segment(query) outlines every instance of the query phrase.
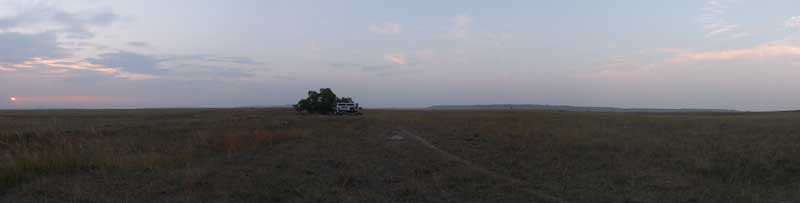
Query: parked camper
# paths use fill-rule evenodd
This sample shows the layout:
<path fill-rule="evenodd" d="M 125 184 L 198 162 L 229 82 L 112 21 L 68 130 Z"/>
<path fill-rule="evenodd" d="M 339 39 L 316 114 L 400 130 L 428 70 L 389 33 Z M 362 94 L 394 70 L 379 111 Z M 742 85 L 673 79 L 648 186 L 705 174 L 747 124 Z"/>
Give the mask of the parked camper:
<path fill-rule="evenodd" d="M 361 112 L 359 111 L 361 108 L 358 103 L 337 103 L 336 106 L 336 110 L 335 114 L 338 115 L 361 115 Z"/>

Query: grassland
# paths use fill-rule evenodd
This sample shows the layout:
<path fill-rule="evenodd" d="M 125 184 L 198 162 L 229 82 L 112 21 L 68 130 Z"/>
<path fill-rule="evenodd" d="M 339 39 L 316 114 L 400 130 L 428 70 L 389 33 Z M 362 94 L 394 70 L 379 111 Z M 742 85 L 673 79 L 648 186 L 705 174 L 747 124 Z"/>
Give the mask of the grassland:
<path fill-rule="evenodd" d="M 787 112 L 767 113 L 583 113 L 528 111 L 369 111 L 362 117 L 301 116 L 286 110 L 227 109 L 179 109 L 175 110 L 73 110 L 51 111 L 0 111 L 0 201 L 5 202 L 796 202 L 800 201 L 800 113 Z"/>

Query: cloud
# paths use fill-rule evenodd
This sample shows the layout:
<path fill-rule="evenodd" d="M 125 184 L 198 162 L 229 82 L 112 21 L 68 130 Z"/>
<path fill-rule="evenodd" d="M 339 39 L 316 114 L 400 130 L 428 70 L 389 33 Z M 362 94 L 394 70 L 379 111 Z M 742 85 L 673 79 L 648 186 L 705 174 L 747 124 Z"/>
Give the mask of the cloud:
<path fill-rule="evenodd" d="M 709 105 L 738 106 L 725 108 L 738 108 L 755 110 L 796 109 L 798 99 L 786 93 L 787 89 L 800 85 L 800 80 L 795 79 L 800 75 L 800 50 L 798 46 L 771 44 L 739 49 L 676 53 L 659 61 L 654 61 L 650 66 L 633 69 L 610 69 L 596 70 L 574 74 L 575 78 L 586 84 L 587 92 L 606 92 L 598 95 L 602 97 L 610 94 L 637 99 L 644 99 L 669 105 L 681 104 L 691 106 L 705 103 Z"/>
<path fill-rule="evenodd" d="M 54 20 L 63 24 L 64 28 L 61 30 L 66 33 L 68 38 L 90 38 L 94 36 L 94 33 L 90 31 L 90 27 L 105 27 L 110 25 L 119 18 L 117 15 L 110 11 L 102 11 L 94 13 L 87 13 L 83 16 L 76 14 L 61 11 L 54 15 Z"/>
<path fill-rule="evenodd" d="M 336 68 L 354 68 L 366 73 L 374 74 L 376 76 L 383 77 L 387 77 L 391 76 L 411 74 L 425 72 L 420 69 L 407 69 L 403 67 L 411 67 L 409 66 L 405 66 L 401 67 L 397 65 L 370 65 L 351 63 L 333 63 L 329 66 Z"/>
<path fill-rule="evenodd" d="M 716 61 L 748 60 L 752 60 L 756 59 L 761 60 L 773 58 L 792 57 L 800 57 L 800 46 L 786 45 L 766 45 L 748 49 L 726 50 L 720 51 L 700 52 L 678 54 L 669 60 L 671 63 L 688 63 L 693 62 Z"/>
<path fill-rule="evenodd" d="M 623 70 L 613 70 L 605 69 L 607 70 L 602 70 L 597 72 L 593 72 L 588 74 L 578 74 L 576 78 L 583 79 L 590 79 L 613 80 L 620 80 L 635 79 L 637 71 Z"/>
<path fill-rule="evenodd" d="M 400 65 L 408 65 L 408 61 L 404 54 L 390 54 L 384 56 L 384 59 L 395 64 Z"/>
<path fill-rule="evenodd" d="M 383 72 L 392 69 L 392 67 L 390 66 L 362 66 L 361 69 L 362 71 L 367 72 Z"/>
<path fill-rule="evenodd" d="M 703 26 L 703 29 L 705 33 L 705 37 L 711 39 L 719 39 L 730 40 L 750 36 L 750 32 L 742 31 L 742 25 L 727 22 L 724 17 L 729 6 L 728 5 L 729 1 L 725 0 L 709 0 L 703 9 L 704 13 L 700 18 L 700 22 Z"/>
<path fill-rule="evenodd" d="M 67 55 L 66 50 L 60 47 L 55 34 L 51 32 L 34 34 L 25 34 L 13 32 L 7 32 L 5 33 L 0 33 L 0 66 L 21 63 L 33 58 L 53 58 L 65 56 Z"/>
<path fill-rule="evenodd" d="M 226 63 L 244 65 L 262 65 L 263 63 L 250 58 L 243 57 L 220 56 L 205 54 L 197 54 L 195 55 L 172 55 L 166 56 L 161 58 L 160 61 L 164 62 L 171 61 L 192 61 L 211 62 Z"/>
<path fill-rule="evenodd" d="M 169 67 L 169 72 L 167 75 L 175 77 L 183 78 L 202 79 L 237 79 L 253 77 L 253 74 L 246 70 L 238 68 L 224 67 L 208 65 L 192 64 L 182 64 L 178 65 Z"/>
<path fill-rule="evenodd" d="M 129 72 L 147 74 L 156 74 L 161 73 L 165 70 L 158 68 L 159 60 L 153 56 L 139 54 L 137 53 L 120 51 L 120 52 L 109 53 L 101 54 L 97 58 L 87 59 L 92 63 L 101 65 L 109 67 L 116 67 Z"/>
<path fill-rule="evenodd" d="M 792 17 L 785 22 L 785 27 L 792 30 L 800 31 L 800 16 L 795 16 L 793 17 Z"/>
<path fill-rule="evenodd" d="M 350 63 L 331 63 L 330 66 L 336 68 L 346 68 L 355 67 L 359 67 L 366 66 L 362 64 Z"/>
<path fill-rule="evenodd" d="M 471 25 L 472 27 L 473 19 L 469 16 L 464 15 L 460 15 L 455 17 L 452 19 L 452 25 L 448 34 L 449 37 L 455 39 L 468 39 L 469 35 Z"/>
<path fill-rule="evenodd" d="M 89 10 L 77 12 L 70 12 L 62 9 L 47 1 L 36 1 L 20 3 L 14 1 L 8 2 L 1 3 L 4 6 L 12 8 L 13 13 L 4 17 L 0 17 L 0 31 L 12 31 L 29 33 L 50 32 L 61 34 L 69 38 L 90 38 L 95 35 L 90 29 L 94 27 L 107 27 L 119 19 L 119 16 L 109 9 L 103 10 Z"/>
<path fill-rule="evenodd" d="M 108 74 L 116 74 L 120 72 L 118 69 L 90 63 L 83 61 L 75 62 L 62 60 L 52 59 L 47 59 L 35 58 L 22 64 L 29 67 L 36 66 L 41 66 L 49 68 L 56 69 L 55 71 L 47 71 L 53 73 L 64 73 L 70 70 L 85 70 L 98 72 Z"/>
<path fill-rule="evenodd" d="M 341 62 L 335 63 L 330 63 L 329 65 L 334 68 L 352 68 L 359 69 L 363 72 L 377 73 L 388 72 L 421 65 L 435 61 L 436 53 L 432 50 L 421 50 L 417 51 L 413 51 L 408 53 L 402 53 L 386 54 L 381 58 L 390 65 L 382 64 L 372 64 L 350 63 L 345 63 Z"/>
<path fill-rule="evenodd" d="M 377 24 L 373 24 L 369 26 L 369 31 L 374 33 L 387 34 L 394 34 L 399 33 L 403 31 L 403 26 L 399 24 L 387 22 L 379 25 Z"/>
<path fill-rule="evenodd" d="M 274 79 L 283 80 L 291 81 L 295 81 L 300 79 L 298 78 L 293 76 L 281 75 L 276 75 L 271 77 Z"/>
<path fill-rule="evenodd" d="M 342 69 L 347 68 L 353 68 L 362 70 L 364 72 L 376 72 L 385 70 L 393 68 L 392 66 L 372 65 L 353 63 L 331 63 L 330 66 L 336 68 Z"/>
<path fill-rule="evenodd" d="M 499 43 L 503 41 L 509 40 L 513 38 L 512 34 L 499 32 L 494 32 L 486 30 L 483 30 L 474 26 L 474 20 L 472 17 L 465 15 L 459 15 L 452 18 L 450 25 L 447 32 L 444 37 L 449 39 L 477 41 L 495 43 Z"/>
<path fill-rule="evenodd" d="M 420 73 L 424 73 L 426 71 L 419 69 L 403 69 L 405 70 L 400 70 L 384 71 L 379 73 L 378 76 L 382 77 L 386 77 L 403 75 L 416 74 Z"/>
<path fill-rule="evenodd" d="M 628 70 L 643 69 L 654 66 L 656 64 L 661 63 L 668 59 L 673 57 L 678 54 L 691 53 L 690 51 L 679 49 L 646 49 L 623 55 L 616 56 L 600 64 L 596 65 L 596 67 L 606 70 L 620 70 L 624 71 Z"/>
<path fill-rule="evenodd" d="M 89 78 L 110 77 L 127 80 L 172 79 L 188 80 L 199 79 L 226 79 L 250 77 L 255 66 L 264 64 L 248 57 L 221 56 L 208 54 L 186 55 L 145 54 L 122 50 L 108 51 L 114 49 L 88 41 L 97 34 L 95 29 L 110 26 L 120 19 L 110 8 L 103 9 L 68 11 L 58 6 L 58 2 L 45 0 L 39 1 L 0 1 L 0 52 L 0 72 L 11 72 L 16 75 L 37 74 L 42 77 L 73 78 Z M 146 42 L 131 41 L 126 44 L 132 47 L 150 47 Z M 77 53 L 85 54 L 100 54 L 90 57 L 80 57 L 69 53 Z"/>
<path fill-rule="evenodd" d="M 250 68 L 261 63 L 250 58 L 209 55 L 174 55 L 168 56 L 143 54 L 125 51 L 119 51 L 100 54 L 92 58 L 77 58 L 71 57 L 58 41 L 56 34 L 51 32 L 28 34 L 12 32 L 0 32 L 0 72 L 20 72 L 41 74 L 47 76 L 56 76 L 64 78 L 75 78 L 84 75 L 100 74 L 126 80 L 147 80 L 161 78 L 191 79 L 195 78 L 228 79 L 251 77 Z M 73 44 L 77 46 L 84 46 L 79 44 Z"/>
<path fill-rule="evenodd" d="M 128 41 L 128 45 L 135 47 L 149 47 L 149 44 L 145 42 L 133 41 L 129 42 Z"/>
<path fill-rule="evenodd" d="M 87 59 L 92 63 L 115 68 L 134 73 L 143 74 L 165 76 L 172 78 L 189 79 L 187 78 L 220 79 L 231 79 L 251 77 L 252 75 L 247 68 L 241 66 L 262 64 L 251 59 L 243 57 L 228 57 L 209 55 L 174 55 L 168 56 L 148 55 L 131 52 L 120 51 L 118 52 L 100 54 L 98 58 Z"/>
<path fill-rule="evenodd" d="M 412 51 L 405 53 L 386 54 L 383 58 L 387 61 L 392 63 L 396 65 L 409 66 L 417 66 L 423 64 L 431 63 L 437 60 L 437 55 L 435 51 L 431 50 L 419 50 L 415 51 Z"/>
<path fill-rule="evenodd" d="M 264 63 L 260 62 L 259 62 L 247 57 L 239 57 L 221 56 L 207 55 L 202 59 L 211 62 L 231 63 L 235 64 L 248 65 L 260 65 Z"/>
<path fill-rule="evenodd" d="M 513 38 L 512 34 L 508 33 L 487 33 L 482 37 L 485 39 L 489 41 L 493 41 L 497 42 L 500 41 L 509 40 Z"/>
<path fill-rule="evenodd" d="M 741 49 L 697 52 L 682 50 L 664 49 L 657 52 L 645 52 L 634 54 L 629 57 L 624 57 L 611 59 L 609 63 L 600 66 L 600 70 L 591 72 L 587 74 L 578 74 L 579 78 L 600 79 L 640 79 L 644 77 L 657 78 L 659 74 L 669 73 L 674 74 L 680 74 L 688 72 L 694 73 L 706 69 L 724 70 L 728 67 L 736 67 L 741 71 L 753 71 L 753 67 L 767 67 L 779 69 L 783 68 L 800 67 L 800 46 L 788 44 L 766 44 L 757 47 Z"/>
<path fill-rule="evenodd" d="M 11 8 L 0 17 L 0 71 L 38 71 L 45 74 L 52 75 L 57 74 L 62 75 L 88 71 L 93 72 L 100 72 L 122 78 L 140 79 L 138 75 L 81 59 L 67 59 L 74 56 L 70 54 L 88 46 L 88 42 L 64 42 L 63 38 L 89 38 L 93 36 L 92 28 L 108 26 L 118 19 L 117 15 L 109 10 L 72 12 L 65 11 L 49 1 L 1 1 L 0 7 Z"/>
<path fill-rule="evenodd" d="M 10 8 L 11 14 L 6 16 L 0 17 L 0 30 L 5 30 L 18 27 L 18 26 L 26 24 L 31 24 L 39 22 L 47 19 L 47 15 L 51 14 L 55 10 L 53 6 L 43 2 L 38 2 L 27 4 L 23 2 L 13 1 L 4 1 L 0 3 L 1 6 L 6 8 Z"/>
<path fill-rule="evenodd" d="M 706 35 L 706 37 L 712 37 L 725 34 L 727 33 L 734 32 L 742 26 L 733 24 L 731 25 L 721 25 L 713 27 L 712 28 L 707 30 Z"/>
<path fill-rule="evenodd" d="M 76 77 L 75 73 L 88 72 L 97 73 L 127 80 L 147 80 L 154 79 L 156 76 L 126 72 L 118 68 L 105 66 L 82 60 L 75 61 L 63 59 L 53 59 L 33 58 L 22 63 L 10 65 L 3 67 L 9 71 L 24 71 L 29 72 L 31 71 L 48 75 L 60 76 L 64 78 Z"/>

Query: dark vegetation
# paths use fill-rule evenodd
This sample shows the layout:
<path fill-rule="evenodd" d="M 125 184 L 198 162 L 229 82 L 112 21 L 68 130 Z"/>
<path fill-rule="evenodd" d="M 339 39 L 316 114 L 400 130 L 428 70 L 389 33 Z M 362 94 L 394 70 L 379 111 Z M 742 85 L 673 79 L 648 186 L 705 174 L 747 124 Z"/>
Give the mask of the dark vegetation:
<path fill-rule="evenodd" d="M 293 105 L 293 107 L 297 112 L 315 114 L 331 114 L 335 112 L 336 103 L 353 103 L 352 98 L 346 97 L 339 97 L 329 88 L 321 88 L 319 92 L 313 91 L 309 91 L 307 94 L 307 98 L 299 100 L 297 104 Z"/>
<path fill-rule="evenodd" d="M 369 111 L 362 117 L 299 116 L 290 110 L 224 109 L 181 110 L 0 111 L 0 201 L 7 202 L 544 202 L 552 201 L 526 191 L 535 190 L 572 202 L 800 202 L 800 125 L 800 112 L 764 113 L 594 113 L 519 111 Z M 472 163 L 467 165 L 398 133 L 397 129 L 408 130 L 444 151 Z M 515 184 L 488 174 L 481 168 L 523 181 Z"/>

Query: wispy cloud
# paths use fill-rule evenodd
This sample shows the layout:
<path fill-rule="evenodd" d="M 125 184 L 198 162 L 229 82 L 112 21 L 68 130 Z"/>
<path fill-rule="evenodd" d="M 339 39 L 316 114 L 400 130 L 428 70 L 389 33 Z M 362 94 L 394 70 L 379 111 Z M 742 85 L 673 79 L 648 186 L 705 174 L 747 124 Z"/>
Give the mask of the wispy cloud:
<path fill-rule="evenodd" d="M 300 78 L 292 76 L 286 75 L 276 75 L 271 77 L 274 79 L 280 80 L 293 81 L 300 80 Z"/>
<path fill-rule="evenodd" d="M 655 64 L 660 63 L 678 54 L 691 53 L 690 51 L 681 49 L 666 48 L 664 49 L 649 49 L 641 50 L 623 55 L 614 56 L 594 66 L 604 70 L 626 70 L 641 69 L 653 66 Z"/>
<path fill-rule="evenodd" d="M 141 80 L 164 79 L 187 80 L 206 79 L 219 80 L 248 78 L 254 75 L 250 72 L 255 69 L 255 64 L 261 64 L 248 58 L 238 57 L 227 57 L 207 55 L 164 56 L 143 54 L 132 52 L 118 51 L 101 54 L 95 58 L 81 59 L 34 57 L 22 62 L 4 65 L 0 64 L 0 71 L 35 73 L 66 78 L 76 77 L 86 73 L 97 73 L 115 78 L 127 80 Z"/>
<path fill-rule="evenodd" d="M 676 55 L 672 59 L 668 60 L 673 63 L 688 63 L 693 62 L 716 61 L 747 60 L 757 59 L 759 60 L 783 57 L 800 57 L 800 46 L 784 45 L 765 45 L 753 48 L 732 50 L 715 51 L 705 52 L 684 53 Z"/>
<path fill-rule="evenodd" d="M 336 62 L 338 63 L 334 63 L 328 64 L 332 67 L 337 68 L 345 68 L 356 67 L 365 66 L 362 64 L 350 63 L 346 63 Z"/>
<path fill-rule="evenodd" d="M 200 54 L 196 55 L 151 55 L 132 52 L 119 51 L 115 52 L 102 54 L 97 58 L 89 59 L 90 62 L 110 67 L 115 67 L 129 72 L 152 75 L 167 76 L 170 78 L 226 79 L 230 79 L 245 78 L 253 75 L 249 72 L 257 65 L 261 65 L 262 63 L 246 57 L 232 57 Z"/>
<path fill-rule="evenodd" d="M 395 68 L 398 66 L 386 65 L 372 65 L 353 63 L 331 63 L 330 66 L 336 68 L 340 69 L 351 68 L 359 69 L 363 72 L 381 72 L 390 70 Z"/>
<path fill-rule="evenodd" d="M 77 38 L 84 39 L 94 37 L 94 33 L 91 29 L 95 27 L 107 27 L 118 20 L 119 16 L 109 9 L 87 10 L 76 12 L 69 12 L 59 7 L 54 3 L 50 1 L 2 1 L 0 6 L 13 8 L 14 13 L 0 18 L 0 31 L 10 31 L 28 33 L 55 32 L 69 38 Z"/>
<path fill-rule="evenodd" d="M 387 54 L 389 55 L 385 55 L 384 58 L 385 60 L 393 63 L 399 65 L 407 65 L 408 63 L 408 61 L 404 54 Z"/>
<path fill-rule="evenodd" d="M 95 63 L 89 60 L 76 58 L 75 53 L 86 47 L 89 43 L 83 40 L 94 37 L 93 28 L 109 26 L 118 20 L 118 16 L 109 9 L 89 10 L 74 12 L 64 10 L 53 1 L 0 1 L 0 7 L 11 8 L 5 15 L 0 16 L 0 71 L 16 71 L 31 72 L 49 75 L 66 75 L 89 72 L 98 73 L 124 79 L 136 80 L 149 79 L 149 76 L 128 72 L 116 67 Z M 81 40 L 75 42 L 76 38 Z"/>
<path fill-rule="evenodd" d="M 386 22 L 382 24 L 373 24 L 369 26 L 369 31 L 374 33 L 387 34 L 394 34 L 399 33 L 403 31 L 403 27 L 402 25 L 397 23 Z"/>
<path fill-rule="evenodd" d="M 130 72 L 140 73 L 147 74 L 157 74 L 163 72 L 164 70 L 158 67 L 159 60 L 153 56 L 140 54 L 137 53 L 120 51 L 120 52 L 107 53 L 99 55 L 98 58 L 89 59 L 90 62 L 101 65 L 113 67 L 117 67 Z"/>
<path fill-rule="evenodd" d="M 491 31 L 482 29 L 479 27 L 475 26 L 475 20 L 473 17 L 466 15 L 459 15 L 452 18 L 450 23 L 447 28 L 447 33 L 444 34 L 444 38 L 451 39 L 467 41 L 477 41 L 494 43 L 498 43 L 504 41 L 509 40 L 513 38 L 512 34 L 508 33 L 496 32 Z"/>
<path fill-rule="evenodd" d="M 254 76 L 249 70 L 236 67 L 231 67 L 197 64 L 179 64 L 168 67 L 168 72 L 162 75 L 165 77 L 172 79 L 207 79 L 212 80 L 241 79 L 250 78 Z"/>
<path fill-rule="evenodd" d="M 800 31 L 800 16 L 796 16 L 789 18 L 785 23 L 785 27 L 792 30 L 799 31 Z"/>
<path fill-rule="evenodd" d="M 0 65 L 17 64 L 28 60 L 32 58 L 48 58 L 63 57 L 68 55 L 67 50 L 61 47 L 58 41 L 56 34 L 51 32 L 28 34 L 11 32 L 0 33 Z"/>
<path fill-rule="evenodd" d="M 755 67 L 763 68 L 759 64 L 769 64 L 775 68 L 799 67 L 800 63 L 796 59 L 800 58 L 800 46 L 789 44 L 767 44 L 756 47 L 741 49 L 695 52 L 691 51 L 666 49 L 655 55 L 651 54 L 635 54 L 628 58 L 613 58 L 606 64 L 602 65 L 600 70 L 595 71 L 584 74 L 578 74 L 579 78 L 596 79 L 640 79 L 645 76 L 652 78 L 657 77 L 659 73 L 671 72 L 675 73 L 680 72 L 697 72 L 697 68 L 721 68 L 729 66 L 735 66 L 747 69 Z M 651 56 L 658 56 L 653 58 L 647 59 Z"/>
<path fill-rule="evenodd" d="M 431 61 L 435 57 L 433 50 L 422 50 L 417 52 L 403 53 L 387 54 L 382 57 L 384 61 L 388 62 L 388 64 L 375 65 L 355 63 L 333 63 L 329 64 L 331 67 L 341 69 L 354 69 L 359 70 L 364 73 L 368 73 L 380 77 L 386 77 L 404 75 L 424 72 L 425 70 L 419 67 L 420 65 Z"/>
<path fill-rule="evenodd" d="M 181 61 L 190 61 L 207 62 L 224 63 L 242 65 L 263 65 L 264 63 L 255 60 L 251 58 L 245 57 L 222 56 L 206 54 L 197 54 L 193 55 L 170 55 L 158 56 L 158 62 Z"/>
<path fill-rule="evenodd" d="M 388 62 L 390 62 L 394 65 L 405 66 L 416 66 L 433 63 L 437 61 L 438 55 L 434 50 L 424 49 L 425 50 L 420 50 L 405 52 L 396 53 L 388 54 L 384 55 L 383 59 Z"/>
<path fill-rule="evenodd" d="M 132 41 L 127 44 L 134 47 L 149 47 L 149 44 L 145 42 L 136 41 Z"/>
<path fill-rule="evenodd" d="M 421 69 L 407 69 L 403 70 L 399 70 L 385 71 L 379 73 L 378 76 L 381 77 L 387 77 L 396 76 L 413 74 L 424 73 L 425 71 Z"/>
<path fill-rule="evenodd" d="M 583 74 L 578 74 L 575 78 L 584 79 L 589 79 L 610 80 L 621 80 L 636 79 L 637 73 L 640 71 L 622 70 L 614 70 L 606 69 L 600 71 Z"/>
<path fill-rule="evenodd" d="M 703 9 L 704 13 L 699 20 L 703 27 L 705 33 L 705 37 L 711 39 L 717 39 L 730 40 L 750 36 L 750 32 L 743 31 L 741 24 L 730 23 L 725 20 L 725 14 L 730 2 L 726 0 L 709 0 Z"/>
<path fill-rule="evenodd" d="M 455 16 L 452 20 L 452 24 L 450 29 L 448 33 L 448 37 L 455 39 L 468 39 L 470 36 L 470 29 L 473 23 L 473 21 L 472 17 L 464 15 L 458 15 L 460 16 Z"/>
<path fill-rule="evenodd" d="M 19 64 L 8 65 L 0 67 L 8 71 L 27 71 L 40 72 L 49 75 L 55 75 L 68 77 L 72 74 L 76 72 L 86 71 L 106 75 L 125 80 L 148 80 L 157 78 L 151 75 L 133 73 L 124 71 L 116 67 L 110 67 L 83 60 L 75 61 L 64 59 L 55 59 L 34 58 Z"/>
<path fill-rule="evenodd" d="M 362 71 L 367 72 L 381 72 L 386 71 L 392 69 L 392 67 L 390 66 L 383 66 L 378 65 L 374 66 L 362 66 Z"/>

